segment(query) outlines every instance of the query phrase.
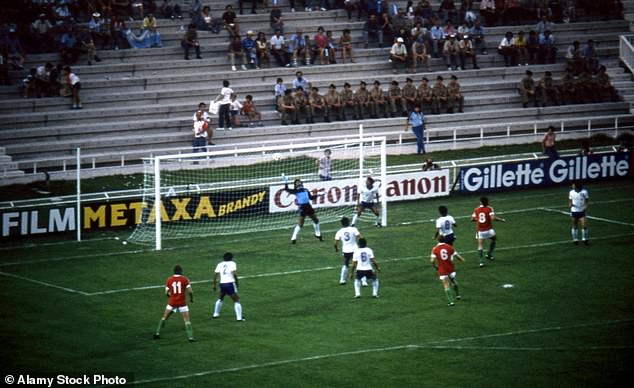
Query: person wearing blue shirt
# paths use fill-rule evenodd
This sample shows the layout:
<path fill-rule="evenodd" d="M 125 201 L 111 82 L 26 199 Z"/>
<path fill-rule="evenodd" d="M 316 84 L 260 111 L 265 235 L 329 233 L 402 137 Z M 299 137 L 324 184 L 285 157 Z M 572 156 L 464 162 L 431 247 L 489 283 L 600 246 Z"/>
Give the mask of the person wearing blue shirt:
<path fill-rule="evenodd" d="M 245 53 L 249 61 L 249 63 L 257 67 L 256 60 L 257 60 L 256 47 L 256 43 L 253 37 L 254 33 L 253 31 L 249 30 L 246 37 L 242 41 L 242 46 Z"/>
<path fill-rule="evenodd" d="M 424 117 L 421 111 L 420 105 L 416 104 L 413 111 L 409 114 L 408 121 L 405 130 L 406 132 L 410 126 L 416 137 L 417 141 L 417 154 L 425 154 L 424 141 Z"/>
<path fill-rule="evenodd" d="M 297 235 L 304 224 L 305 217 L 308 216 L 313 222 L 315 237 L 321 241 L 324 241 L 321 235 L 319 221 L 312 206 L 311 201 L 317 198 L 317 196 L 313 195 L 308 189 L 304 188 L 302 181 L 299 179 L 294 179 L 294 188 L 290 189 L 288 186 L 288 182 L 285 177 L 285 184 L 284 189 L 287 193 L 295 195 L 295 202 L 298 207 L 298 219 L 291 238 L 291 243 L 296 244 Z"/>

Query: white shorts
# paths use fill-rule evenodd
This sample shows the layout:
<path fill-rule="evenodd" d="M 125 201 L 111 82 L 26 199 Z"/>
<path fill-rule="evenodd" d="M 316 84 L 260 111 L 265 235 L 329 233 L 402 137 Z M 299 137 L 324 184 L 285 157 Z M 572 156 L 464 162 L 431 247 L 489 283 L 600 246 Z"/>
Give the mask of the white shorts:
<path fill-rule="evenodd" d="M 166 310 L 175 312 L 180 313 L 184 313 L 189 312 L 188 306 L 172 307 L 174 306 L 168 305 L 166 306 Z"/>
<path fill-rule="evenodd" d="M 495 230 L 494 229 L 490 229 L 485 231 L 480 231 L 476 232 L 476 239 L 480 239 L 482 240 L 491 238 L 495 236 L 496 236 Z"/>
<path fill-rule="evenodd" d="M 451 279 L 455 279 L 456 273 L 457 272 L 453 272 L 448 275 L 443 275 L 439 276 L 439 279 L 442 280 Z"/>

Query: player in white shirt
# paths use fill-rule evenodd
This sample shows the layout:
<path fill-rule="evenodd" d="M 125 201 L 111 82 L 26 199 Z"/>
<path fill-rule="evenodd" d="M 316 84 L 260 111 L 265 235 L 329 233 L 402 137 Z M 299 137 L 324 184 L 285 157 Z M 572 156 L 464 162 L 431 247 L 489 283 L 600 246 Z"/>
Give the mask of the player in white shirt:
<path fill-rule="evenodd" d="M 238 285 L 237 266 L 233 259 L 232 253 L 228 252 L 223 255 L 223 261 L 216 266 L 212 283 L 212 289 L 215 291 L 217 287 L 218 280 L 220 280 L 220 293 L 218 299 L 215 304 L 214 311 L 212 318 L 218 318 L 222 307 L 224 296 L 229 295 L 234 302 L 234 308 L 237 321 L 243 321 L 245 320 L 242 314 L 242 308 L 238 291 Z"/>
<path fill-rule="evenodd" d="M 352 226 L 355 226 L 357 220 L 361 215 L 365 209 L 369 209 L 376 215 L 375 226 L 381 227 L 380 216 L 378 210 L 379 189 L 381 185 L 380 181 L 376 181 L 371 177 L 367 177 L 365 186 L 360 189 L 357 199 L 358 203 L 357 207 L 357 211 L 352 220 Z"/>
<path fill-rule="evenodd" d="M 573 183 L 573 188 L 569 193 L 569 199 L 568 204 L 570 208 L 570 213 L 572 220 L 572 224 L 571 233 L 574 245 L 578 245 L 578 225 L 581 224 L 582 230 L 582 240 L 585 245 L 589 245 L 588 236 L 588 231 L 586 213 L 589 201 L 589 195 L 587 190 L 583 188 L 582 184 L 578 182 Z"/>
<path fill-rule="evenodd" d="M 457 226 L 454 218 L 450 215 L 448 215 L 448 210 L 446 206 L 441 206 L 437 209 L 439 210 L 440 217 L 436 219 L 435 224 L 436 228 L 436 232 L 433 239 L 437 240 L 439 235 L 444 237 L 443 241 L 452 246 L 455 239 L 453 228 Z"/>
<path fill-rule="evenodd" d="M 352 260 L 352 267 L 350 276 L 350 280 L 354 279 L 354 284 L 355 298 L 361 298 L 361 279 L 365 277 L 373 280 L 372 289 L 372 295 L 375 299 L 379 297 L 379 281 L 377 273 L 381 271 L 379 264 L 376 260 L 372 249 L 367 246 L 367 242 L 365 238 L 360 238 L 358 242 L 358 249 L 355 250 Z"/>
<path fill-rule="evenodd" d="M 346 280 L 348 276 L 349 267 L 354 251 L 358 248 L 356 239 L 361 238 L 361 235 L 356 227 L 350 225 L 350 221 L 348 217 L 342 217 L 341 222 L 342 228 L 338 230 L 334 238 L 334 246 L 335 252 L 338 252 L 338 242 L 342 241 L 343 264 L 341 269 L 340 278 L 340 285 L 346 284 Z"/>

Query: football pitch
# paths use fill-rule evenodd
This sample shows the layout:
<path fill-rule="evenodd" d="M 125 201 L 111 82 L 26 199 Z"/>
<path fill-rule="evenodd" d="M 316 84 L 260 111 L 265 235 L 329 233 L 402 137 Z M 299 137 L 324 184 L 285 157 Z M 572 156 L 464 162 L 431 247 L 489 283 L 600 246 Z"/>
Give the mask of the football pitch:
<path fill-rule="evenodd" d="M 479 204 L 477 194 L 389 204 L 387 228 L 375 228 L 367 217 L 358 225 L 380 264 L 380 299 L 371 298 L 371 287 L 362 289 L 362 297 L 354 300 L 352 283 L 338 285 L 342 258 L 331 246 L 338 224 L 323 224 L 324 243 L 314 238 L 308 219 L 295 246 L 289 243 L 293 225 L 278 231 L 164 241 L 164 251 L 156 252 L 146 246 L 122 243 L 131 230 L 90 234 L 80 243 L 67 240 L 73 236 L 5 242 L 0 247 L 0 273 L 3 307 L 0 313 L 3 374 L 37 373 L 128 373 L 139 386 L 266 387 L 456 387 L 625 386 L 634 357 L 634 184 L 633 180 L 589 183 L 590 246 L 572 245 L 567 207 L 568 186 L 489 194 L 490 204 L 507 222 L 493 224 L 499 237 L 494 260 L 479 268 L 471 211 Z M 458 223 L 456 249 L 467 261 L 456 265 L 462 299 L 449 308 L 440 282 L 429 260 L 438 205 L 446 205 Z M 193 284 L 195 302 L 189 306 L 196 343 L 188 343 L 181 315 L 174 314 L 163 328 L 160 341 L 151 339 L 167 302 L 162 285 L 178 262 Z M 212 272 L 226 250 L 234 253 L 240 279 L 240 294 L 246 322 L 236 322 L 231 300 L 226 297 L 220 319 L 210 319 L 217 294 L 211 291 Z"/>

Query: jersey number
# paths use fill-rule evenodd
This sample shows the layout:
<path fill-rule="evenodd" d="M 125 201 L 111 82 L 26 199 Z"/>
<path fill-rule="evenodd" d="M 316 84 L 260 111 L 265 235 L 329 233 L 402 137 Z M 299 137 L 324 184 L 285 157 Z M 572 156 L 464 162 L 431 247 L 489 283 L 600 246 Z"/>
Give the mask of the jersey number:
<path fill-rule="evenodd" d="M 182 289 L 181 282 L 179 281 L 172 283 L 172 293 L 175 294 L 180 294 L 182 293 Z"/>
<path fill-rule="evenodd" d="M 345 232 L 344 235 L 343 239 L 346 241 L 350 241 L 350 234 L 349 232 Z"/>
<path fill-rule="evenodd" d="M 446 220 L 445 223 L 445 230 L 449 230 L 451 227 L 451 225 L 450 221 Z"/>
<path fill-rule="evenodd" d="M 484 213 L 479 213 L 478 218 L 478 222 L 481 223 L 486 223 L 486 214 Z"/>
<path fill-rule="evenodd" d="M 361 261 L 364 263 L 368 262 L 368 257 L 367 253 L 363 252 L 362 252 L 360 256 L 361 256 Z"/>
<path fill-rule="evenodd" d="M 445 260 L 445 261 L 449 259 L 450 255 L 448 253 L 447 249 L 441 249 L 440 252 L 440 256 L 441 260 Z"/>

